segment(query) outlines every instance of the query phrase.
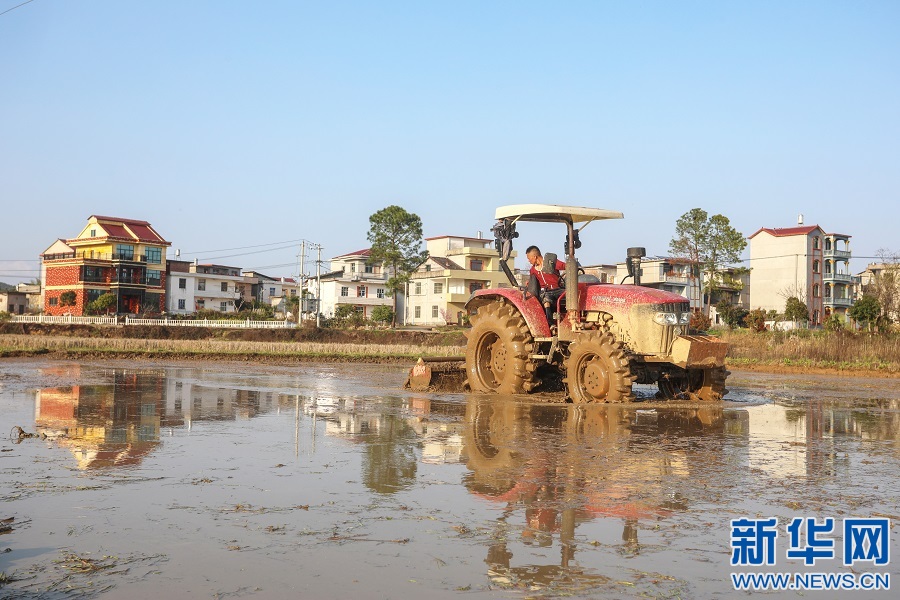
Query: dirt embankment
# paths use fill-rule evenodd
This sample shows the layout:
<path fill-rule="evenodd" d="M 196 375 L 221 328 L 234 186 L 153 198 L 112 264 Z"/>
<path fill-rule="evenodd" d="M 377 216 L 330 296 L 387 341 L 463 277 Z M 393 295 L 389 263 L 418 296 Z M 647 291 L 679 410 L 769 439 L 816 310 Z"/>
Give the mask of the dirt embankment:
<path fill-rule="evenodd" d="M 308 327 L 285 329 L 230 329 L 197 327 L 133 326 L 123 327 L 80 325 L 55 325 L 24 323 L 5 323 L 0 326 L 0 334 L 47 336 L 61 336 L 77 338 L 185 340 L 209 340 L 263 342 L 311 342 L 341 344 L 424 345 L 456 347 L 465 345 L 466 339 L 462 331 L 454 330 L 443 332 L 380 330 L 349 330 Z"/>

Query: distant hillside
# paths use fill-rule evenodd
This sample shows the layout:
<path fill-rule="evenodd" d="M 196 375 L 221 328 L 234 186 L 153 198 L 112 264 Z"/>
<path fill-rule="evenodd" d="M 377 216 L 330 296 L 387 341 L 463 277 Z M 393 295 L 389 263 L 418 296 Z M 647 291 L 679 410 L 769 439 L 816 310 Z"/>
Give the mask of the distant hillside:
<path fill-rule="evenodd" d="M 7 291 L 13 291 L 17 288 L 13 285 L 12 285 L 2 282 L 0 282 L 0 292 Z"/>

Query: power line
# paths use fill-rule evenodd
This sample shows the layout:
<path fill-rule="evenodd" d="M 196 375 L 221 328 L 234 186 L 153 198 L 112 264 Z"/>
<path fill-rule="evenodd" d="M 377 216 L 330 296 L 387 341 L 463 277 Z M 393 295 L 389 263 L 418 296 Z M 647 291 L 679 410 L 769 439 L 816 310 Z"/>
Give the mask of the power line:
<path fill-rule="evenodd" d="M 184 254 L 194 255 L 206 253 L 222 252 L 225 251 L 240 250 L 252 248 L 257 248 L 276 245 L 296 243 L 307 241 L 303 239 L 297 239 L 293 240 L 288 240 L 248 246 L 219 249 L 196 251 L 183 251 Z"/>
<path fill-rule="evenodd" d="M 0 16 L 1 16 L 18 8 L 34 1 L 35 0 L 26 0 L 26 1 L 20 4 L 6 10 L 2 12 L 0 12 Z"/>

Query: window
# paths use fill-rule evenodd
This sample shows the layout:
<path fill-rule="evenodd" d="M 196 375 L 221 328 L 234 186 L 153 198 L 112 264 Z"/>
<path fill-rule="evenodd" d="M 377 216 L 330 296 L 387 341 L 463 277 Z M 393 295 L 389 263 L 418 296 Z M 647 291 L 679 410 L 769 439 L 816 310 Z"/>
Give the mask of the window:
<path fill-rule="evenodd" d="M 205 291 L 206 289 L 206 280 L 204 279 L 198 279 L 197 286 L 198 291 Z"/>
<path fill-rule="evenodd" d="M 819 273 L 820 271 L 820 261 L 816 260 L 814 261 L 813 262 L 813 273 Z"/>
<path fill-rule="evenodd" d="M 432 318 L 437 318 L 439 315 L 439 309 L 437 305 L 433 305 L 432 308 Z"/>
<path fill-rule="evenodd" d="M 204 299 L 200 299 L 196 301 L 196 304 L 197 310 L 201 310 L 205 308 L 205 301 Z"/>
<path fill-rule="evenodd" d="M 57 306 L 58 304 L 58 298 L 56 297 L 53 297 L 49 298 L 49 305 L 52 306 Z"/>
<path fill-rule="evenodd" d="M 351 273 L 355 273 L 356 271 L 356 263 L 351 263 Z"/>
<path fill-rule="evenodd" d="M 226 282 L 221 282 L 221 291 L 223 292 L 227 292 L 228 290 L 228 283 Z"/>
<path fill-rule="evenodd" d="M 474 282 L 469 284 L 469 294 L 473 293 L 478 290 L 482 289 L 482 284 L 477 282 Z"/>
<path fill-rule="evenodd" d="M 817 284 L 813 286 L 813 297 L 818 298 L 820 295 L 820 286 Z"/>
<path fill-rule="evenodd" d="M 270 287 L 269 289 L 269 293 L 270 297 L 273 296 L 275 296 L 275 292 L 276 288 L 274 287 Z"/>
<path fill-rule="evenodd" d="M 367 289 L 366 286 L 358 286 L 357 289 L 357 297 L 365 298 L 367 293 Z"/>
<path fill-rule="evenodd" d="M 349 295 L 349 287 L 345 286 L 344 286 L 342 287 L 341 288 L 341 294 L 339 294 L 343 297 L 348 297 Z"/>
<path fill-rule="evenodd" d="M 376 291 L 376 297 L 382 300 L 385 296 L 385 289 L 383 288 L 377 288 Z"/>
<path fill-rule="evenodd" d="M 223 301 L 221 302 L 220 303 L 220 312 L 226 312 L 227 310 L 227 302 Z"/>
<path fill-rule="evenodd" d="M 158 248 L 149 247 L 145 249 L 147 261 L 148 263 L 157 264 L 161 264 L 161 250 L 162 249 Z"/>
<path fill-rule="evenodd" d="M 186 289 L 186 278 L 179 278 L 179 283 L 178 285 L 179 289 Z"/>
<path fill-rule="evenodd" d="M 86 291 L 86 295 L 85 302 L 91 302 L 97 300 L 104 292 L 103 290 L 89 289 Z"/>
<path fill-rule="evenodd" d="M 116 259 L 129 260 L 133 260 L 134 256 L 134 245 L 116 244 L 116 253 L 113 258 Z"/>
<path fill-rule="evenodd" d="M 415 292 L 413 292 L 417 295 L 421 295 L 422 291 L 422 289 L 421 282 L 416 282 L 415 287 Z"/>
<path fill-rule="evenodd" d="M 483 269 L 483 261 L 479 259 L 472 259 L 470 262 L 470 270 L 475 271 L 482 271 Z"/>
<path fill-rule="evenodd" d="M 186 304 L 186 300 L 184 299 L 179 299 L 178 302 L 178 309 L 181 310 L 185 310 Z"/>
<path fill-rule="evenodd" d="M 161 283 L 161 272 L 158 270 L 152 270 L 148 269 L 146 272 L 146 279 L 147 285 L 152 286 L 159 286 Z"/>
<path fill-rule="evenodd" d="M 815 249 L 819 249 L 820 245 L 820 238 L 817 236 L 816 235 L 813 239 L 813 248 Z"/>
<path fill-rule="evenodd" d="M 373 271 L 373 266 L 368 264 L 366 264 L 364 268 L 364 272 L 368 274 L 371 274 L 375 271 Z"/>
<path fill-rule="evenodd" d="M 414 311 L 414 316 L 417 320 L 418 319 L 421 317 L 421 307 L 419 306 L 415 306 Z"/>
<path fill-rule="evenodd" d="M 96 229 L 91 229 L 90 232 L 90 237 L 96 237 Z"/>
<path fill-rule="evenodd" d="M 427 264 L 425 267 L 425 271 L 428 272 L 429 272 L 432 270 L 432 266 L 431 264 Z"/>
<path fill-rule="evenodd" d="M 831 274 L 832 272 L 832 265 L 831 261 L 825 261 L 825 273 L 827 274 Z"/>
<path fill-rule="evenodd" d="M 297 290 L 295 289 L 291 289 L 290 291 L 290 295 L 293 297 L 295 297 L 297 294 Z"/>
<path fill-rule="evenodd" d="M 442 294 L 443 292 L 443 283 L 441 282 L 435 282 L 434 285 L 434 289 L 433 287 L 434 294 Z"/>

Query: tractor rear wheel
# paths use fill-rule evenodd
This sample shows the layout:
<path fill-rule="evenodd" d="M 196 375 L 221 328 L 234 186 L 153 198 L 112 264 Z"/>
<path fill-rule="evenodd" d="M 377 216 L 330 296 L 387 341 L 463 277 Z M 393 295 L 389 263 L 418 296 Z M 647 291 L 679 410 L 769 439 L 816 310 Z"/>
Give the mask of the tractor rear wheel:
<path fill-rule="evenodd" d="M 514 394 L 530 392 L 535 386 L 534 367 L 529 358 L 533 348 L 533 337 L 522 315 L 514 308 L 501 301 L 479 307 L 477 314 L 470 317 L 473 325 L 469 332 L 466 353 L 466 366 L 468 382 L 471 390 L 476 393 L 495 393 Z"/>
<path fill-rule="evenodd" d="M 635 379 L 631 372 L 629 362 L 621 343 L 616 341 L 610 332 L 592 332 L 585 335 L 569 345 L 569 356 L 566 361 L 566 380 L 569 396 L 573 403 L 618 403 L 633 400 L 632 385 Z"/>

